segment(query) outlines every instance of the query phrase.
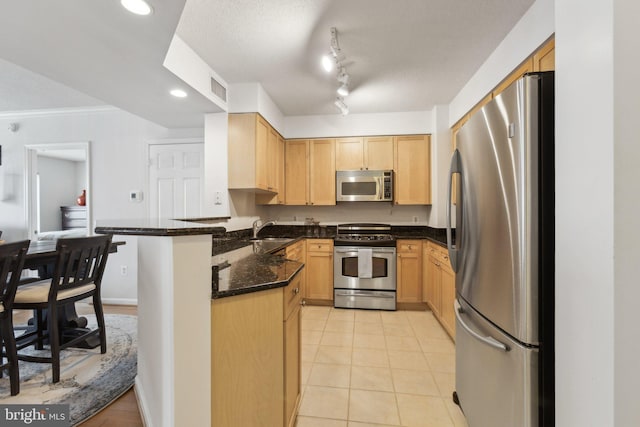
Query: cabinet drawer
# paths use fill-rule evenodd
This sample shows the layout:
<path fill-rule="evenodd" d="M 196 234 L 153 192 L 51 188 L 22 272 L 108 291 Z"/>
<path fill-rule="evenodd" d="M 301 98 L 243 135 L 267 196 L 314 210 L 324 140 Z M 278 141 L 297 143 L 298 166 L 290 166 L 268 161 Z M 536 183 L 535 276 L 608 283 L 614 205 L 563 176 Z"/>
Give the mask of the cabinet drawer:
<path fill-rule="evenodd" d="M 404 253 L 408 254 L 413 253 L 417 254 L 421 253 L 422 249 L 422 242 L 419 240 L 399 240 L 397 243 L 397 253 Z"/>
<path fill-rule="evenodd" d="M 333 252 L 333 241 L 329 239 L 308 239 L 307 242 L 307 251 L 314 252 Z"/>
<path fill-rule="evenodd" d="M 294 310 L 300 304 L 301 294 L 301 275 L 299 272 L 290 283 L 284 288 L 283 293 L 283 305 L 284 313 L 283 311 L 284 320 L 286 320 Z"/>

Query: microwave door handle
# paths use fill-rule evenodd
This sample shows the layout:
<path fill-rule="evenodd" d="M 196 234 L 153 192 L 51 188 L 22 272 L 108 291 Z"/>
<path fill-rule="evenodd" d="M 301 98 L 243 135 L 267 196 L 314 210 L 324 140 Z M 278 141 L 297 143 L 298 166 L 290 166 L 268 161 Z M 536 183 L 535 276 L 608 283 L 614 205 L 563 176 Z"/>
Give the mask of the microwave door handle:
<path fill-rule="evenodd" d="M 383 186 L 382 177 L 375 177 L 376 185 L 376 200 L 382 200 L 383 194 Z"/>

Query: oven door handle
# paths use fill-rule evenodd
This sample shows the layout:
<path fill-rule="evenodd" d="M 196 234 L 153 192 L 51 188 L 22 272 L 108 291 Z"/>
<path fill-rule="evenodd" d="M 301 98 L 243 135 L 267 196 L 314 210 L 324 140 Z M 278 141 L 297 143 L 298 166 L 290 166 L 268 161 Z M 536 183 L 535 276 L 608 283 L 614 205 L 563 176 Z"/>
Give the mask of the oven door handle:
<path fill-rule="evenodd" d="M 373 247 L 366 247 L 367 248 L 371 248 L 373 252 L 373 254 L 395 254 L 395 250 L 389 250 Z M 337 254 L 347 254 L 352 253 L 356 255 L 358 254 L 358 250 L 349 249 L 349 250 L 335 248 L 334 251 Z"/>
<path fill-rule="evenodd" d="M 394 292 L 392 292 L 391 291 L 389 295 L 385 294 L 374 294 L 366 292 L 360 291 L 344 292 L 336 291 L 336 296 L 361 296 L 375 298 L 389 299 L 389 298 L 393 299 L 395 297 L 394 296 L 390 294 Z"/>

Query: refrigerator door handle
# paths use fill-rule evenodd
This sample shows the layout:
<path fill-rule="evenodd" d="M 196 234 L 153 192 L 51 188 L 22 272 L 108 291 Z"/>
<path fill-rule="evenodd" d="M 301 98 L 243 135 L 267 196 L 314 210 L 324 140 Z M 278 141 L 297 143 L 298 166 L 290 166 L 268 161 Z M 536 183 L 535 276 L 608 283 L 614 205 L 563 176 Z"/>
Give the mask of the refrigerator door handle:
<path fill-rule="evenodd" d="M 509 348 L 504 344 L 489 336 L 485 337 L 482 336 L 470 328 L 462 319 L 461 315 L 462 311 L 461 307 L 456 300 L 454 303 L 454 309 L 455 315 L 457 319 L 460 324 L 471 336 L 484 343 L 494 348 L 507 352 L 509 351 Z"/>
<path fill-rule="evenodd" d="M 452 243 L 451 213 L 452 197 L 452 188 L 453 174 L 457 173 L 461 173 L 460 160 L 460 155 L 458 149 L 456 149 L 453 154 L 451 160 L 447 183 L 447 192 L 446 215 L 446 227 L 447 247 L 451 266 L 454 272 L 458 272 L 458 264 L 457 260 L 458 256 L 457 244 L 455 248 Z M 459 195 L 461 201 L 461 195 Z"/>

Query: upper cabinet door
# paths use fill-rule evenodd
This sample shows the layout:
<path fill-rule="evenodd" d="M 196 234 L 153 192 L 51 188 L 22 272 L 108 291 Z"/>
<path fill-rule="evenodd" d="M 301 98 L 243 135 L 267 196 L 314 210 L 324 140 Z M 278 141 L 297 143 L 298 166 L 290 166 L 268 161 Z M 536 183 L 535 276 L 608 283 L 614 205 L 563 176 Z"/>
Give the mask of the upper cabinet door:
<path fill-rule="evenodd" d="M 335 164 L 335 139 L 315 139 L 310 141 L 309 145 L 310 177 L 310 205 L 336 205 L 335 182 L 336 169 Z"/>
<path fill-rule="evenodd" d="M 285 201 L 287 205 L 305 205 L 309 204 L 309 140 L 287 140 L 285 146 Z"/>
<path fill-rule="evenodd" d="M 364 160 L 365 168 L 369 170 L 392 170 L 394 167 L 394 158 L 393 137 L 389 136 L 383 137 L 364 137 Z"/>
<path fill-rule="evenodd" d="M 354 137 L 352 138 L 340 138 L 335 141 L 336 170 L 363 170 L 365 166 L 363 155 L 363 138 L 359 137 Z"/>
<path fill-rule="evenodd" d="M 265 190 L 270 190 L 270 179 L 273 175 L 269 167 L 269 160 L 274 157 L 269 155 L 271 149 L 275 148 L 274 138 L 271 134 L 269 125 L 262 117 L 258 116 L 256 126 L 256 146 L 255 150 L 256 154 L 256 161 L 255 165 L 256 175 L 256 187 Z"/>
<path fill-rule="evenodd" d="M 533 56 L 533 65 L 534 71 L 551 71 L 555 70 L 555 40 L 553 39 L 539 49 Z"/>
<path fill-rule="evenodd" d="M 431 184 L 430 179 L 431 175 L 430 164 L 430 135 L 412 135 L 410 136 L 399 136 L 394 138 L 395 162 L 395 188 L 394 203 L 400 205 L 414 205 L 431 204 Z"/>

